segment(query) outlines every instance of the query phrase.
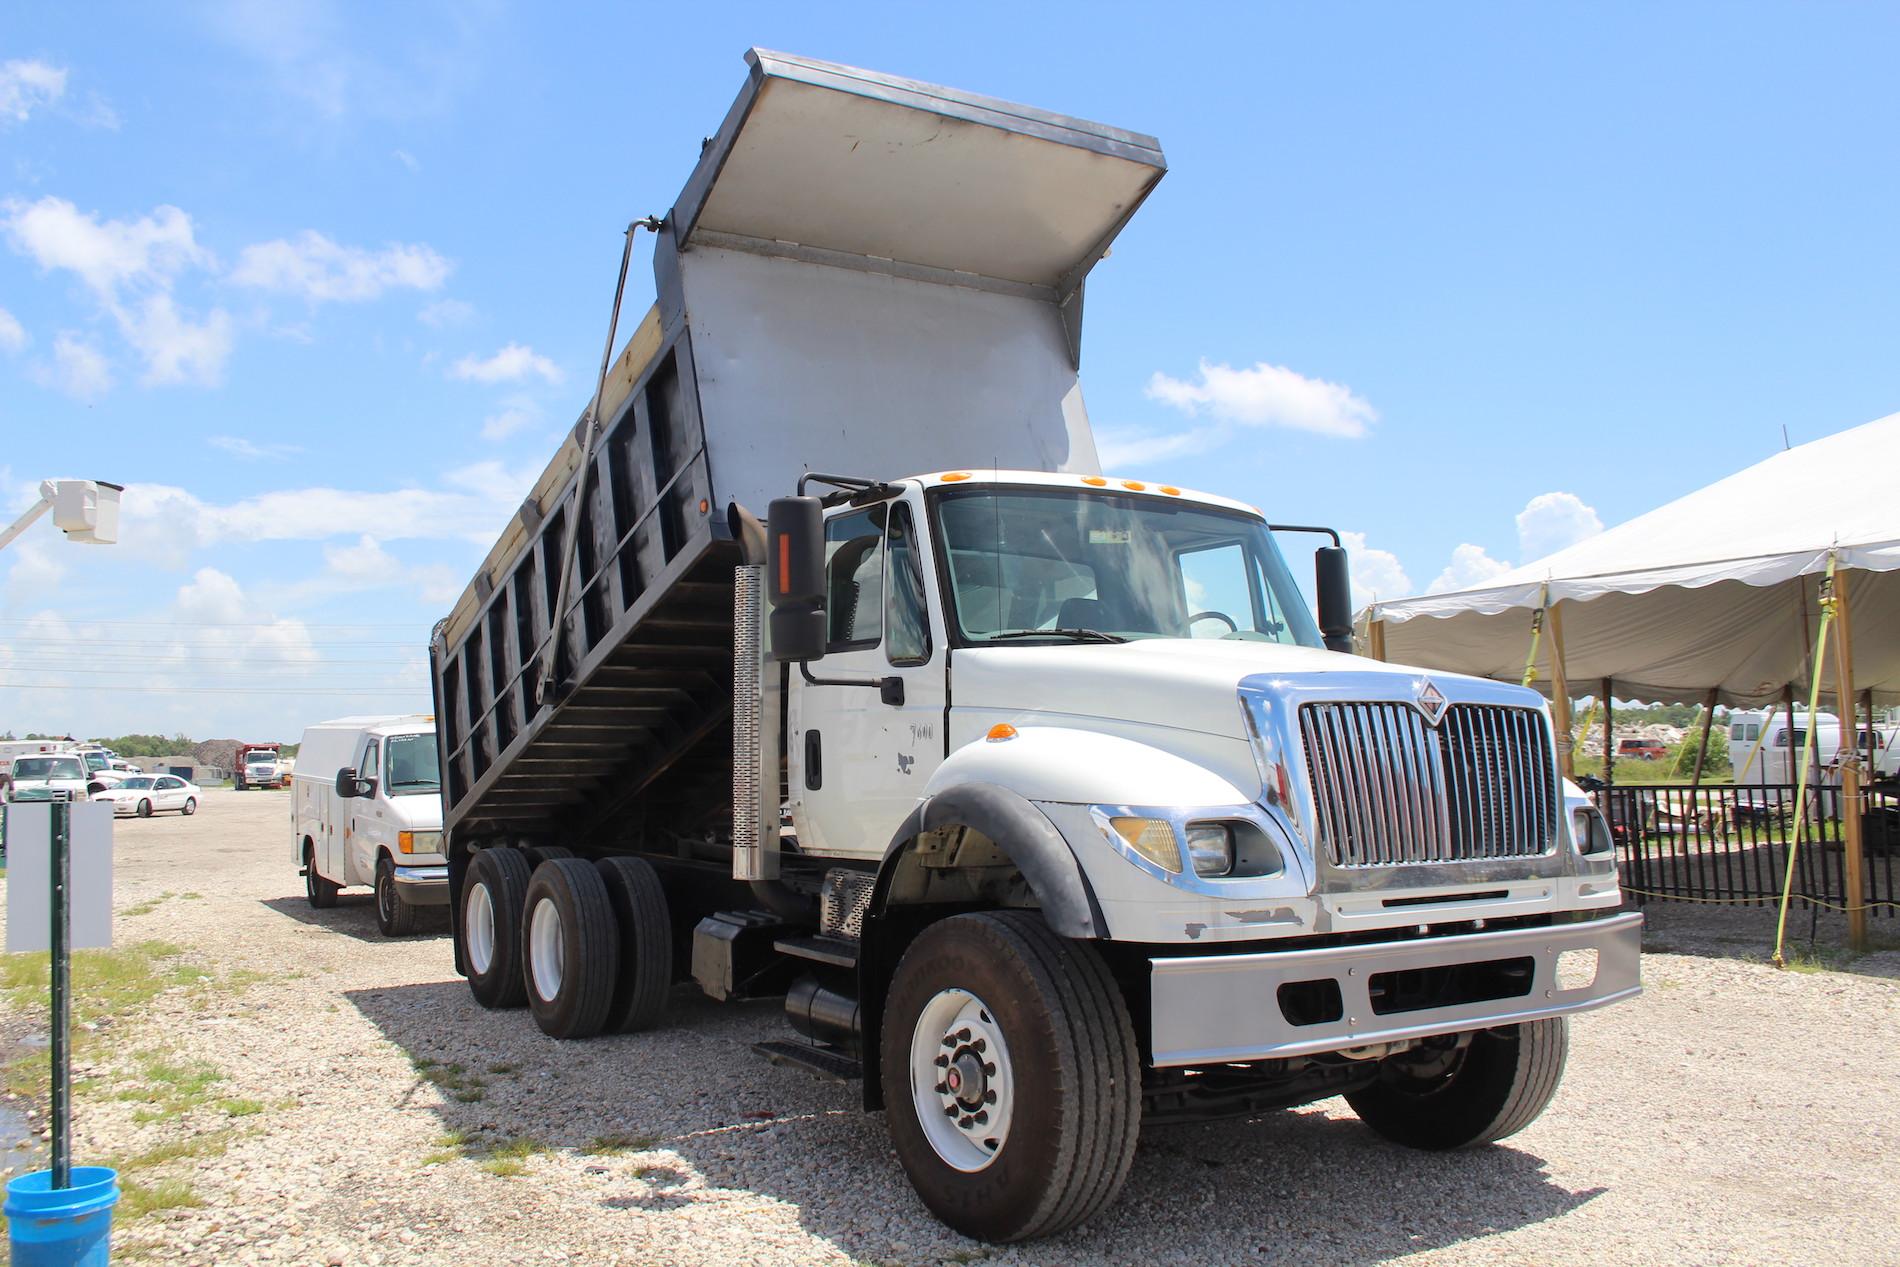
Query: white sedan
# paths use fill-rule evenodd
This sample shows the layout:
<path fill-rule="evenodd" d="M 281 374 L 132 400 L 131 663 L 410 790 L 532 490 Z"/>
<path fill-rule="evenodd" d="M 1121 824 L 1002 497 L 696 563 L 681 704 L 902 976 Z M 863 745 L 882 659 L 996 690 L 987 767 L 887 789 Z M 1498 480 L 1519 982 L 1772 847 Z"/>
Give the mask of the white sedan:
<path fill-rule="evenodd" d="M 115 816 L 135 815 L 142 818 L 162 810 L 176 810 L 185 815 L 196 814 L 202 793 L 199 787 L 174 775 L 134 775 L 115 786 L 93 793 L 90 799 L 113 803 Z"/>

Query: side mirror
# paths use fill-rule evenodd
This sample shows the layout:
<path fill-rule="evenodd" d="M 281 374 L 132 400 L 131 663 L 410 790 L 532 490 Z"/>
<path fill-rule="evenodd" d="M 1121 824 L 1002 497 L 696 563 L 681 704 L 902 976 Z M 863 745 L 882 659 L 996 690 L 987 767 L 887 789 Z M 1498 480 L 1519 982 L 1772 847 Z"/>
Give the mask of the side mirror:
<path fill-rule="evenodd" d="M 350 799 L 373 796 L 375 788 L 374 780 L 360 778 L 354 768 L 345 767 L 338 771 L 335 781 L 335 793 L 339 798 Z"/>
<path fill-rule="evenodd" d="M 1325 645 L 1331 650 L 1345 652 L 1352 651 L 1352 612 L 1350 575 L 1347 551 L 1343 547 L 1329 546 L 1315 550 L 1315 564 L 1318 622 Z"/>
<path fill-rule="evenodd" d="M 769 620 L 769 658 L 776 662 L 817 660 L 825 654 L 828 627 L 824 585 L 825 562 L 822 506 L 818 497 L 798 496 L 772 500 L 768 513 L 767 591 L 772 609 Z"/>

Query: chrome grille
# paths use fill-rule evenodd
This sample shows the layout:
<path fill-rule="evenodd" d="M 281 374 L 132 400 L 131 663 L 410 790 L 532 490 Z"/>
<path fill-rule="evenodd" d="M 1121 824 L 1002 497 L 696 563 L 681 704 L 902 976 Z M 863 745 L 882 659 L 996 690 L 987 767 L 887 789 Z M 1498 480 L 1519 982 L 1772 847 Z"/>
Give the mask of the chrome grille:
<path fill-rule="evenodd" d="M 1450 706 L 1437 727 L 1430 727 L 1416 707 L 1398 702 L 1310 703 L 1299 713 L 1302 743 L 1313 790 L 1319 841 L 1334 866 L 1358 867 L 1536 856 L 1554 846 L 1557 822 L 1556 781 L 1546 721 L 1541 711 L 1523 708 L 1462 704 Z"/>

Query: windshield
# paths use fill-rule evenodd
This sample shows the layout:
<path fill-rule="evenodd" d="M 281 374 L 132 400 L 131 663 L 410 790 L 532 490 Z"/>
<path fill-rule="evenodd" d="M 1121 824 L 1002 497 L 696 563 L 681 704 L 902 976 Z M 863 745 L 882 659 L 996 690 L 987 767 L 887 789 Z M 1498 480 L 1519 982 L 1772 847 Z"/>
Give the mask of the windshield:
<path fill-rule="evenodd" d="M 90 752 L 82 755 L 89 771 L 101 771 L 108 768 L 108 759 L 101 753 Z"/>
<path fill-rule="evenodd" d="M 431 733 L 390 737 L 386 742 L 385 773 L 385 790 L 392 795 L 427 793 L 439 791 L 440 784 L 437 751 L 434 737 Z"/>
<path fill-rule="evenodd" d="M 253 753 L 245 755 L 245 764 L 267 764 L 274 763 L 277 759 L 277 753 Z"/>
<path fill-rule="evenodd" d="M 71 756 L 49 756 L 45 757 L 25 757 L 15 760 L 13 768 L 13 777 L 17 780 L 85 779 L 86 771 L 80 758 Z"/>
<path fill-rule="evenodd" d="M 149 776 L 139 776 L 126 778 L 120 786 L 120 790 L 132 790 L 147 789 L 153 787 L 155 779 Z"/>
<path fill-rule="evenodd" d="M 934 513 L 948 572 L 952 626 L 965 642 L 1075 641 L 1081 631 L 1120 638 L 1238 639 L 1319 647 L 1322 640 L 1300 594 L 1264 523 L 1244 515 L 1150 497 L 1026 488 L 979 487 L 938 494 Z"/>

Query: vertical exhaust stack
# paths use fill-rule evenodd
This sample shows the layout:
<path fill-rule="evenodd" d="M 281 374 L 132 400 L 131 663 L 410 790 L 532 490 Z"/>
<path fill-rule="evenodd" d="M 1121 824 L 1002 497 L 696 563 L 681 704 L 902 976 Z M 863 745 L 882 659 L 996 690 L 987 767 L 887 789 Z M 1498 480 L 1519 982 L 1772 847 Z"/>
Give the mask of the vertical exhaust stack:
<path fill-rule="evenodd" d="M 763 642 L 764 618 L 764 565 L 749 564 L 734 568 L 732 771 L 733 803 L 733 879 L 748 881 L 776 880 L 780 872 L 777 689 L 766 690 L 766 677 L 777 675 L 777 665 L 766 666 Z"/>

